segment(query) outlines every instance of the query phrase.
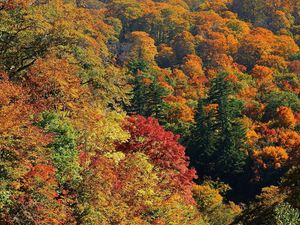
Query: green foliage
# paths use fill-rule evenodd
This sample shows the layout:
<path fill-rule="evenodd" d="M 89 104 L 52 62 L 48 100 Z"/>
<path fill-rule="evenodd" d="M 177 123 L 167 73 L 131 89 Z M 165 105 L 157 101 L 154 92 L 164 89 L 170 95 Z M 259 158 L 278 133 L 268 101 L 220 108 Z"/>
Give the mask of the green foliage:
<path fill-rule="evenodd" d="M 294 24 L 295 20 L 293 16 L 294 15 L 293 10 L 298 10 L 293 8 L 297 4 L 292 1 L 273 1 L 265 0 L 267 1 L 257 0 L 252 1 L 246 0 L 233 0 L 233 7 L 239 14 L 243 19 L 250 21 L 257 26 L 266 27 L 274 31 L 281 31 L 281 29 L 288 29 Z"/>
<path fill-rule="evenodd" d="M 196 118 L 196 124 L 193 132 L 193 138 L 189 148 L 189 153 L 191 157 L 193 165 L 204 175 L 208 175 L 215 178 L 219 177 L 231 180 L 235 176 L 242 173 L 246 162 L 245 135 L 245 129 L 239 120 L 239 119 L 243 105 L 241 101 L 232 98 L 231 96 L 234 92 L 232 85 L 226 78 L 228 74 L 219 74 L 219 76 L 212 81 L 212 85 L 207 99 L 198 101 L 199 103 Z"/>
<path fill-rule="evenodd" d="M 11 193 L 9 191 L 5 190 L 1 190 L 0 193 L 0 212 L 1 212 L 3 208 L 7 207 L 13 202 L 10 199 Z"/>
<path fill-rule="evenodd" d="M 26 11 L 25 9 L 17 8 L 16 9 L 7 11 L 1 10 L 0 13 L 1 20 L 0 21 L 0 55 L 1 67 L 9 73 L 11 77 L 17 77 L 32 65 L 38 57 L 43 57 L 48 52 L 51 47 L 65 43 L 68 40 L 62 38 L 57 34 L 49 33 L 51 32 L 43 21 L 38 20 L 31 11 Z"/>
<path fill-rule="evenodd" d="M 157 71 L 149 69 L 145 62 L 141 61 L 142 62 L 131 62 L 129 65 L 129 70 L 134 73 L 131 83 L 133 87 L 133 97 L 131 101 L 131 105 L 129 106 L 127 111 L 133 113 L 133 112 L 146 117 L 152 116 L 162 121 L 164 117 L 163 114 L 166 107 L 166 104 L 163 99 L 168 93 L 166 89 L 159 84 Z"/>
<path fill-rule="evenodd" d="M 54 165 L 57 169 L 56 176 L 59 182 L 64 186 L 68 186 L 74 188 L 77 186 L 81 178 L 80 175 L 81 168 L 79 162 L 79 153 L 77 149 L 77 135 L 74 129 L 67 120 L 67 119 L 54 112 L 43 112 L 41 115 L 41 119 L 38 125 L 43 128 L 44 128 L 46 132 L 53 133 L 55 136 L 54 141 L 47 146 L 52 150 L 52 157 Z"/>
<path fill-rule="evenodd" d="M 277 206 L 276 206 L 274 210 L 275 218 L 275 222 L 276 224 L 285 225 L 295 225 L 300 223 L 300 214 L 299 210 L 292 208 L 290 204 L 286 203 L 282 203 Z"/>
<path fill-rule="evenodd" d="M 264 119 L 269 119 L 273 117 L 278 107 L 283 106 L 290 107 L 293 111 L 298 112 L 300 111 L 300 100 L 296 94 L 292 92 L 288 91 L 275 91 L 263 97 L 267 104 L 265 112 Z"/>

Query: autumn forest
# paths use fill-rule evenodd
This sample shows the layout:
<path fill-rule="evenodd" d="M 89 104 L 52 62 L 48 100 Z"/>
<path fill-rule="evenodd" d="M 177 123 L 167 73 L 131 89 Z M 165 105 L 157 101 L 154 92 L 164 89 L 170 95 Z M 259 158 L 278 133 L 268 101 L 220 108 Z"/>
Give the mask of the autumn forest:
<path fill-rule="evenodd" d="M 300 0 L 0 0 L 0 225 L 300 225 Z"/>

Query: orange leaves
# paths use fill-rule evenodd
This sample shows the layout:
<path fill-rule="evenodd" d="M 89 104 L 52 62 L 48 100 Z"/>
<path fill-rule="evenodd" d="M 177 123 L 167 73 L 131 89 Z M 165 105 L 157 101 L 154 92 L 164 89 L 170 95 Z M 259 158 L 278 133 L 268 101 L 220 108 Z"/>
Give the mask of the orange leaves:
<path fill-rule="evenodd" d="M 256 150 L 253 152 L 254 168 L 254 172 L 256 175 L 255 179 L 258 181 L 262 179 L 263 180 L 267 178 L 264 176 L 267 176 L 277 171 L 280 171 L 287 166 L 287 161 L 288 163 L 289 156 L 285 149 L 281 147 L 271 146 L 264 148 L 260 150 Z"/>
<path fill-rule="evenodd" d="M 249 130 L 246 135 L 247 135 L 247 143 L 251 145 L 252 146 L 256 143 L 260 136 L 253 130 Z"/>
<path fill-rule="evenodd" d="M 26 97 L 27 97 L 23 89 L 19 86 L 15 85 L 8 80 L 8 76 L 4 73 L 0 73 L 0 90 L 1 88 L 0 97 L 0 122 L 1 126 L 0 129 L 0 133 L 4 133 L 9 132 L 9 130 L 17 129 L 18 126 L 25 125 L 28 121 L 28 117 L 33 110 L 30 106 L 25 103 Z"/>
<path fill-rule="evenodd" d="M 245 88 L 240 91 L 238 95 L 241 99 L 246 99 L 250 100 L 254 98 L 257 94 L 257 89 L 253 87 L 247 87 L 249 88 Z"/>
<path fill-rule="evenodd" d="M 252 75 L 254 78 L 261 79 L 272 79 L 273 73 L 274 73 L 273 70 L 267 67 L 258 65 L 254 65 L 256 66 L 252 69 Z"/>
<path fill-rule="evenodd" d="M 4 137 L 8 137 L 13 136 L 21 138 L 25 142 L 20 141 L 21 146 L 18 148 L 27 147 L 31 147 L 31 148 L 35 146 L 46 145 L 51 138 L 51 135 L 46 135 L 42 133 L 40 129 L 31 125 L 33 121 L 30 118 L 33 114 L 38 112 L 37 109 L 28 103 L 29 99 L 28 92 L 24 88 L 9 81 L 7 75 L 1 72 L 0 77 L 0 87 L 1 91 L 0 96 L 0 134 Z M 18 154 L 22 155 L 21 150 Z M 15 149 L 12 146 L 11 150 Z"/>
<path fill-rule="evenodd" d="M 273 54 L 281 56 L 285 58 L 286 58 L 290 55 L 294 55 L 295 54 L 299 51 L 299 47 L 295 42 L 292 37 L 291 37 L 287 35 L 282 35 L 274 37 L 273 48 Z"/>
<path fill-rule="evenodd" d="M 23 179 L 23 187 L 24 191 L 23 196 L 20 196 L 19 203 L 23 204 L 23 207 L 28 209 L 26 209 L 34 221 L 35 222 L 41 224 L 53 224 L 57 225 L 62 224 L 67 221 L 72 221 L 72 219 L 67 216 L 68 213 L 67 208 L 63 206 L 61 199 L 56 191 L 58 183 L 55 178 L 55 169 L 53 166 L 44 164 L 38 164 L 33 166 Z"/>
<path fill-rule="evenodd" d="M 255 65 L 257 60 L 259 60 L 262 55 L 264 54 L 268 54 L 271 52 L 270 37 L 272 37 L 272 32 L 262 28 L 257 28 L 253 30 L 241 41 L 241 46 L 239 50 L 238 57 L 239 55 L 239 61 L 244 65 L 251 68 L 251 67 Z"/>
<path fill-rule="evenodd" d="M 281 106 L 277 109 L 276 121 L 280 126 L 288 128 L 293 128 L 295 126 L 296 122 L 296 120 L 294 116 L 293 112 L 289 107 Z"/>
<path fill-rule="evenodd" d="M 153 225 L 166 225 L 166 224 L 163 220 L 159 219 L 155 219 L 152 224 Z"/>
<path fill-rule="evenodd" d="M 269 22 L 277 33 L 286 35 L 276 35 L 269 30 L 241 21 L 229 6 L 231 0 L 143 0 L 78 1 L 64 0 L 43 1 L 0 0 L 0 68 L 4 68 L 9 74 L 0 73 L 0 189 L 5 189 L 10 205 L 4 206 L 11 223 L 38 224 L 157 224 L 202 224 L 198 222 L 191 222 L 191 217 L 198 215 L 193 197 L 208 211 L 222 205 L 222 196 L 208 185 L 192 187 L 196 172 L 190 168 L 184 147 L 178 142 L 179 136 L 165 130 L 173 130 L 181 134 L 183 142 L 189 140 L 197 102 L 201 98 L 205 99 L 213 83 L 210 79 L 219 71 L 227 70 L 228 76 L 224 79 L 233 85 L 234 94 L 228 91 L 228 100 L 222 105 L 219 101 L 226 86 L 221 83 L 219 88 L 211 88 L 211 101 L 203 106 L 201 126 L 212 130 L 200 141 L 211 144 L 211 152 L 223 145 L 222 135 L 228 151 L 216 151 L 207 157 L 213 159 L 217 154 L 223 160 L 216 164 L 203 161 L 203 170 L 228 164 L 229 173 L 244 164 L 244 153 L 237 164 L 233 164 L 231 149 L 241 147 L 246 142 L 250 150 L 254 148 L 253 161 L 255 172 L 268 175 L 281 172 L 298 163 L 300 158 L 298 125 L 300 117 L 297 100 L 288 101 L 281 106 L 281 98 L 273 104 L 264 95 L 273 90 L 282 90 L 298 94 L 300 63 L 296 54 L 300 50 L 293 39 L 298 28 L 292 24 L 288 14 L 295 16 L 295 25 L 299 22 L 290 1 L 260 1 L 272 11 Z M 123 128 L 122 123 L 126 116 L 122 108 L 130 99 L 130 85 L 144 86 L 135 92 L 142 92 L 137 102 L 148 115 L 152 113 L 165 125 L 165 129 L 154 118 L 130 117 Z M 50 125 L 57 135 L 47 134 L 35 124 L 43 123 L 37 120 L 39 112 L 49 110 L 63 120 L 42 126 L 46 131 Z M 247 126 L 239 128 L 226 138 L 223 134 L 233 129 L 242 108 L 242 100 L 246 106 L 243 112 L 243 121 Z M 234 124 L 225 129 L 215 122 L 215 116 L 226 116 L 227 111 L 237 115 L 220 120 L 222 124 Z M 128 70 L 141 79 L 130 84 Z M 240 134 L 247 132 L 247 141 L 239 142 Z M 60 171 L 66 171 L 64 182 L 60 177 Z M 68 171 L 76 174 L 76 179 L 71 179 Z M 137 64 L 129 68 L 132 61 Z M 194 156 L 202 154 L 201 149 Z M 67 161 L 70 155 L 74 161 Z M 208 118 L 205 114 L 215 114 Z M 249 11 L 257 13 L 249 7 Z"/>
<path fill-rule="evenodd" d="M 204 109 L 206 113 L 207 114 L 213 111 L 214 112 L 218 109 L 219 105 L 217 104 L 210 104 L 206 105 Z"/>
<path fill-rule="evenodd" d="M 123 55 L 124 61 L 127 63 L 131 61 L 138 60 L 142 60 L 150 64 L 151 65 L 155 64 L 155 57 L 157 53 L 157 48 L 156 48 L 154 40 L 145 32 L 140 31 L 136 31 L 131 33 L 130 33 L 127 38 L 130 44 L 129 45 L 129 51 L 124 52 Z"/>
<path fill-rule="evenodd" d="M 278 141 L 280 145 L 287 149 L 289 156 L 289 161 L 291 165 L 297 165 L 299 161 L 300 157 L 300 135 L 296 131 L 286 130 L 282 130 L 278 135 Z"/>
<path fill-rule="evenodd" d="M 281 71 L 287 68 L 287 63 L 284 57 L 272 54 L 269 55 L 262 55 L 261 59 L 257 62 L 258 64 L 272 68 Z"/>
<path fill-rule="evenodd" d="M 248 25 L 238 20 L 233 16 L 228 16 L 229 18 L 224 18 L 219 15 L 215 12 L 211 11 L 200 11 L 192 14 L 192 18 L 195 25 L 195 30 L 197 34 L 195 38 L 198 45 L 199 52 L 197 52 L 208 66 L 211 68 L 217 69 L 218 71 L 223 70 L 232 66 L 233 62 L 233 58 L 236 54 L 240 45 L 240 38 L 247 34 L 249 30 Z"/>
<path fill-rule="evenodd" d="M 27 176 L 34 177 L 37 179 L 40 179 L 44 181 L 45 182 L 54 183 L 55 181 L 54 177 L 53 176 L 55 173 L 55 168 L 53 166 L 47 165 L 39 164 L 35 166 L 31 169 L 31 170 L 27 175 Z"/>
<path fill-rule="evenodd" d="M 149 0 L 147 1 L 142 1 L 139 3 L 143 11 L 143 16 L 138 21 L 138 25 L 142 27 L 142 30 L 150 34 L 152 38 L 154 38 L 157 43 L 170 43 L 173 38 L 179 33 L 189 28 L 189 23 L 185 17 L 188 12 L 187 8 L 188 8 L 184 2 L 180 0 L 176 0 L 165 2 L 157 2 Z"/>
<path fill-rule="evenodd" d="M 29 223 L 35 222 L 41 224 L 61 224 L 61 221 L 65 219 L 65 213 L 60 204 L 56 199 L 57 195 L 56 189 L 57 185 L 55 177 L 55 168 L 47 163 L 51 162 L 50 152 L 45 148 L 52 139 L 52 135 L 47 135 L 40 129 L 33 125 L 34 114 L 40 111 L 31 105 L 28 91 L 23 86 L 14 84 L 8 78 L 3 72 L 0 77 L 0 86 L 1 90 L 0 97 L 0 122 L 1 126 L 0 131 L 0 144 L 1 158 L 0 163 L 4 176 L 1 183 L 1 188 L 8 189 L 13 203 L 10 209 L 14 212 L 12 216 L 9 211 L 5 215 L 6 219 L 12 218 Z"/>
<path fill-rule="evenodd" d="M 212 67 L 216 67 L 220 69 L 223 69 L 232 64 L 232 57 L 228 54 L 229 48 L 227 40 L 225 34 L 218 32 L 212 31 L 208 31 L 206 35 L 207 35 L 207 38 L 201 42 L 200 43 L 201 49 L 202 47 L 200 54 L 205 63 L 207 63 Z"/>
<path fill-rule="evenodd" d="M 278 135 L 278 142 L 287 149 L 289 149 L 289 152 L 293 154 L 294 151 L 298 151 L 299 154 L 300 152 L 299 153 L 300 141 L 300 134 L 295 131 L 289 130 L 282 130 Z"/>
<path fill-rule="evenodd" d="M 196 32 L 202 36 L 207 32 L 216 30 L 220 30 L 220 29 L 225 23 L 225 21 L 221 16 L 214 12 L 210 11 L 204 11 L 200 12 L 196 12 L 191 14 L 192 19 L 194 24 L 196 25 Z"/>
<path fill-rule="evenodd" d="M 275 85 L 273 82 L 273 77 L 274 71 L 271 69 L 265 66 L 257 65 L 256 64 L 252 70 L 252 75 L 256 80 L 257 87 L 259 91 L 270 91 L 275 89 Z"/>
<path fill-rule="evenodd" d="M 228 81 L 229 81 L 234 84 L 237 84 L 238 80 L 238 77 L 234 74 L 230 73 L 232 74 L 228 74 L 228 76 L 224 79 Z"/>
<path fill-rule="evenodd" d="M 190 80 L 189 83 L 192 84 L 198 85 L 202 84 L 203 80 L 201 83 L 201 77 L 203 77 L 204 76 L 203 65 L 201 58 L 196 55 L 188 55 L 183 59 L 184 61 L 182 67 L 183 72 L 188 76 L 189 76 Z"/>
<path fill-rule="evenodd" d="M 280 169 L 282 165 L 290 167 L 296 163 L 300 156 L 299 147 L 300 149 L 300 135 L 295 131 L 290 128 L 285 127 L 281 127 L 276 129 L 272 129 L 268 128 L 266 124 L 257 125 L 247 132 L 248 143 L 255 148 L 255 146 L 264 146 L 271 143 L 275 146 L 266 147 L 260 150 L 255 150 L 253 158 L 257 168 L 265 170 L 274 169 Z M 280 107 L 283 112 L 288 111 L 287 107 Z M 274 126 L 271 122 L 269 125 Z M 278 123 L 280 121 L 275 121 Z"/>
<path fill-rule="evenodd" d="M 281 147 L 268 146 L 270 147 L 266 147 L 261 150 L 255 150 L 253 154 L 254 159 L 258 167 L 264 170 L 276 169 L 280 169 L 288 159 L 289 157 L 285 149 Z"/>
<path fill-rule="evenodd" d="M 50 187 L 50 188 L 47 188 L 38 190 L 40 193 L 51 199 L 58 197 L 58 195 L 54 188 L 51 188 L 51 187 L 55 187 L 57 184 L 55 177 L 55 169 L 53 166 L 49 165 L 41 164 L 39 164 L 32 167 L 30 172 L 26 174 L 25 178 L 26 182 L 25 185 L 26 185 L 28 189 L 35 189 L 37 184 L 39 183 L 45 186 L 49 185 Z"/>
<path fill-rule="evenodd" d="M 37 111 L 28 103 L 29 99 L 27 91 L 21 86 L 15 84 L 9 81 L 7 75 L 1 72 L 0 77 L 0 86 L 1 90 L 0 97 L 0 121 L 1 125 L 0 130 L 0 134 L 4 136 L 9 135 L 23 136 L 27 141 L 31 139 L 33 141 L 32 144 L 45 144 L 45 141 L 40 140 L 39 142 L 38 139 L 41 135 L 38 135 L 39 129 L 31 126 L 32 120 L 31 122 L 30 116 Z M 25 133 L 30 131 L 30 135 Z"/>
<path fill-rule="evenodd" d="M 295 42 L 292 38 L 283 35 L 279 36 L 274 35 L 271 31 L 263 28 L 257 28 L 253 30 L 242 40 L 240 49 L 239 50 L 238 55 L 240 63 L 246 66 L 250 69 L 260 60 L 263 65 L 271 66 L 280 68 L 280 67 L 284 66 L 284 59 L 286 59 L 289 54 L 296 54 L 299 49 Z"/>
<path fill-rule="evenodd" d="M 78 101 L 83 94 L 88 92 L 82 87 L 81 87 L 79 78 L 76 76 L 77 68 L 76 66 L 69 64 L 67 60 L 63 59 L 56 59 L 53 55 L 49 55 L 44 59 L 39 59 L 30 69 L 28 77 L 27 86 L 30 87 L 34 86 L 35 88 L 31 90 L 31 97 L 39 107 L 56 108 L 72 108 L 73 102 Z"/>
<path fill-rule="evenodd" d="M 179 96 L 169 96 L 164 99 L 168 104 L 169 104 L 170 108 L 168 111 L 168 119 L 169 121 L 173 121 L 180 120 L 184 122 L 193 122 L 194 120 L 194 110 L 190 107 L 187 104 L 187 100 Z"/>

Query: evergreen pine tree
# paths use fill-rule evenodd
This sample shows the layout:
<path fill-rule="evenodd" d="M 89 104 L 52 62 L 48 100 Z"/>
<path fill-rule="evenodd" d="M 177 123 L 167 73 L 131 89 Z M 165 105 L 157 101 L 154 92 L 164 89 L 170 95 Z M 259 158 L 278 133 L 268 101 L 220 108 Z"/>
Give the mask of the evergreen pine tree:
<path fill-rule="evenodd" d="M 198 105 L 196 114 L 195 119 L 197 125 L 194 128 L 192 134 L 192 140 L 189 145 L 188 150 L 188 154 L 190 155 L 191 163 L 201 174 L 207 174 L 213 170 L 214 165 L 207 162 L 212 162 L 214 155 L 216 151 L 216 138 L 213 129 L 213 119 L 212 112 L 209 112 L 207 116 L 204 107 L 205 107 L 205 103 L 203 99 L 199 99 Z"/>
<path fill-rule="evenodd" d="M 148 117 L 154 117 L 158 119 L 162 124 L 164 120 L 164 110 L 166 105 L 163 99 L 167 95 L 167 91 L 159 83 L 158 78 L 156 73 L 148 67 L 147 63 L 140 61 L 134 61 L 129 64 L 129 72 L 133 74 L 133 78 L 131 83 L 133 87 L 133 97 L 131 102 L 131 106 L 127 107 L 127 111 L 131 113 L 136 113 L 143 116 Z M 145 83 L 145 79 L 149 81 L 149 83 Z"/>
<path fill-rule="evenodd" d="M 191 144 L 189 146 L 189 151 L 191 158 L 195 158 L 191 163 L 197 168 L 199 175 L 210 176 L 213 178 L 220 178 L 229 183 L 238 175 L 243 172 L 244 167 L 246 163 L 245 136 L 245 129 L 239 120 L 241 116 L 242 106 L 243 106 L 242 102 L 232 97 L 234 93 L 234 87 L 227 78 L 227 73 L 220 73 L 213 81 L 207 98 L 199 101 L 196 118 L 196 124 L 193 132 Z M 216 106 L 211 110 L 204 110 L 205 106 L 209 107 L 211 105 Z"/>

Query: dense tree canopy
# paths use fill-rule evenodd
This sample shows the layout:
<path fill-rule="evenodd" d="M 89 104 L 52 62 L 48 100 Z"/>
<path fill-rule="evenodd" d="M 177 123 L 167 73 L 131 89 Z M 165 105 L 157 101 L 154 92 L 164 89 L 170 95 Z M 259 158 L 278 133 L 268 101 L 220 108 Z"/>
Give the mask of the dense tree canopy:
<path fill-rule="evenodd" d="M 98 225 L 194 225 L 265 224 L 299 225 L 300 221 L 300 7 L 299 0 L 6 0 L 0 2 L 0 225 L 49 225 L 75 224 Z"/>

